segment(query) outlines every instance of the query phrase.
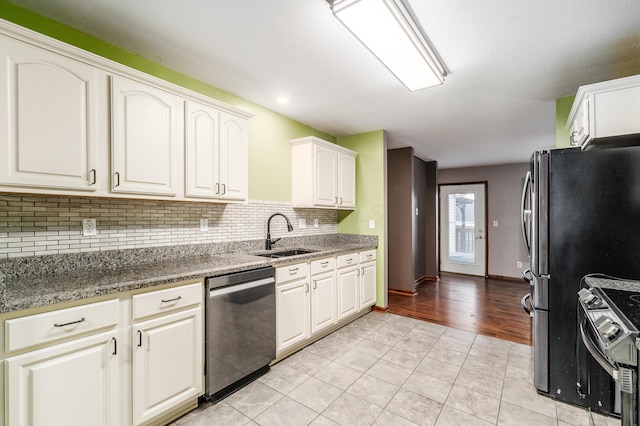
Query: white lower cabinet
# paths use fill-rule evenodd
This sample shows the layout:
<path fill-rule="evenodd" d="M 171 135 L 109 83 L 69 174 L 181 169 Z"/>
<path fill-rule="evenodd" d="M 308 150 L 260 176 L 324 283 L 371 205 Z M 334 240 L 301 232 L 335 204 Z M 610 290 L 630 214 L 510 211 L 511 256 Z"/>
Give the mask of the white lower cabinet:
<path fill-rule="evenodd" d="M 358 261 L 359 257 L 357 252 L 337 257 L 337 263 L 338 311 L 338 319 L 340 320 L 358 312 L 359 308 L 360 282 L 360 271 Z"/>
<path fill-rule="evenodd" d="M 133 405 L 134 425 L 142 424 L 166 412 L 189 399 L 196 398 L 202 393 L 203 357 L 202 309 L 200 307 L 142 322 L 133 326 Z"/>
<path fill-rule="evenodd" d="M 4 417 L 8 426 L 90 426 L 165 424 L 189 405 L 195 407 L 204 387 L 204 359 L 203 282 L 199 281 L 165 289 L 136 294 L 121 294 L 119 298 L 4 320 L 3 328 L 5 340 L 3 353 L 4 373 Z M 131 344 L 122 338 L 132 332 Z"/>
<path fill-rule="evenodd" d="M 310 308 L 309 283 L 309 267 L 306 263 L 277 268 L 276 273 L 276 285 L 277 341 L 276 349 L 279 353 L 305 340 L 310 336 L 309 317 Z"/>
<path fill-rule="evenodd" d="M 335 258 L 328 258 L 311 262 L 311 334 L 314 334 L 336 323 L 336 286 L 335 263 Z"/>
<path fill-rule="evenodd" d="M 123 355 L 118 353 L 117 342 L 117 331 L 113 330 L 8 358 L 6 362 L 6 410 L 8 426 L 46 426 L 55 425 L 76 426 L 97 425 L 118 425 L 119 402 L 118 357 Z"/>
<path fill-rule="evenodd" d="M 370 250 L 360 253 L 360 286 L 361 284 L 360 293 L 360 309 L 375 305 L 376 301 L 376 283 L 377 279 L 376 268 L 376 250 Z"/>

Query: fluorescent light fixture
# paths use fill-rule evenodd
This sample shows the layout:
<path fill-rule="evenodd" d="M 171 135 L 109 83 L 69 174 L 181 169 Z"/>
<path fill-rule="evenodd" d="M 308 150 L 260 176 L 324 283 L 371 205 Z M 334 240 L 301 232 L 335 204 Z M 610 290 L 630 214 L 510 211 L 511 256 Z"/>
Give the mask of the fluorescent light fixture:
<path fill-rule="evenodd" d="M 443 66 L 407 7 L 403 4 L 402 0 L 329 0 L 334 16 L 368 48 L 410 91 L 414 91 L 443 84 L 447 72 Z"/>

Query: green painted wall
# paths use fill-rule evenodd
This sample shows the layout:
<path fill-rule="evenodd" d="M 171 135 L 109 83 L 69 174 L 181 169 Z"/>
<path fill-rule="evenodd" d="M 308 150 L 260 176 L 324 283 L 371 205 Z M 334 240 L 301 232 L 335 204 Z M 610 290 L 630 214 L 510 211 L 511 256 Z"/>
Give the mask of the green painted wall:
<path fill-rule="evenodd" d="M 377 305 L 383 307 L 385 287 L 385 264 L 384 259 L 385 249 L 384 231 L 385 209 L 385 162 L 386 148 L 384 131 L 380 130 L 366 133 L 342 137 L 338 137 L 337 144 L 358 152 L 356 163 L 356 201 L 357 209 L 353 211 L 339 211 L 338 216 L 338 227 L 339 233 L 377 235 L 378 239 L 377 258 Z M 369 229 L 369 222 L 372 218 L 375 222 L 375 229 Z"/>
<path fill-rule="evenodd" d="M 570 139 L 569 141 L 570 134 L 569 129 L 565 127 L 566 122 L 570 112 L 575 96 L 569 96 L 556 99 L 556 147 L 560 148 L 565 147 L 570 147 Z"/>
<path fill-rule="evenodd" d="M 287 140 L 312 135 L 335 143 L 336 138 L 313 128 L 202 82 L 161 65 L 65 25 L 11 4 L 6 0 L 0 0 L 0 18 L 30 29 L 146 73 L 203 94 L 255 114 L 250 120 L 249 131 L 249 199 L 291 202 L 291 151 Z"/>

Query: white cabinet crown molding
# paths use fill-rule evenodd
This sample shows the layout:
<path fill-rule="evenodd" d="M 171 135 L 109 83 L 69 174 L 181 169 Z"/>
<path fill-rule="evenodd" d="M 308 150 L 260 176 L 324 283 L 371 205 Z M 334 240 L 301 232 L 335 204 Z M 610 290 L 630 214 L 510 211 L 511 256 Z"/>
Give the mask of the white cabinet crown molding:
<path fill-rule="evenodd" d="M 349 149 L 328 141 L 318 138 L 314 136 L 309 136 L 307 137 L 293 139 L 289 141 L 292 146 L 306 143 L 311 142 L 330 148 L 334 150 L 355 156 L 357 156 L 358 152 Z"/>
<path fill-rule="evenodd" d="M 157 87 L 174 93 L 183 97 L 205 103 L 223 111 L 245 118 L 252 118 L 254 114 L 178 85 L 124 65 L 53 38 L 2 19 L 0 19 L 0 34 L 23 41 L 99 68 L 107 72 L 153 84 Z"/>

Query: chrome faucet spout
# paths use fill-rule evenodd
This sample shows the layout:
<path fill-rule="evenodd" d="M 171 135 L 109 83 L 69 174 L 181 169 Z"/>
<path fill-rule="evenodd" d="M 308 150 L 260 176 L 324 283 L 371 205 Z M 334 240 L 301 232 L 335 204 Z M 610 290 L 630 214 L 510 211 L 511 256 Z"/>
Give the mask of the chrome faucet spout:
<path fill-rule="evenodd" d="M 275 216 L 282 216 L 286 220 L 288 233 L 289 232 L 293 231 L 293 227 L 290 221 L 287 216 L 281 213 L 273 213 L 269 218 L 267 222 L 267 232 L 265 244 L 265 250 L 271 250 L 273 245 L 281 239 L 279 238 L 272 240 L 271 238 L 270 231 L 270 227 L 271 219 Z"/>

